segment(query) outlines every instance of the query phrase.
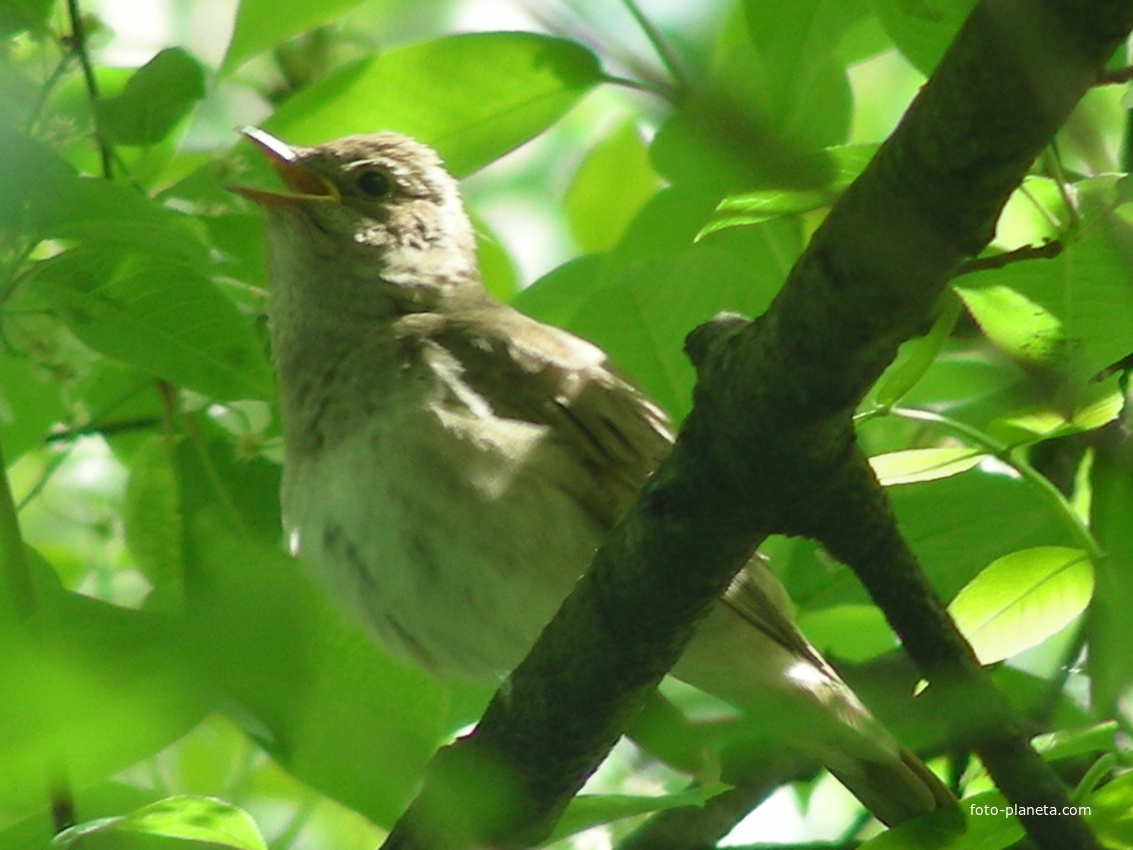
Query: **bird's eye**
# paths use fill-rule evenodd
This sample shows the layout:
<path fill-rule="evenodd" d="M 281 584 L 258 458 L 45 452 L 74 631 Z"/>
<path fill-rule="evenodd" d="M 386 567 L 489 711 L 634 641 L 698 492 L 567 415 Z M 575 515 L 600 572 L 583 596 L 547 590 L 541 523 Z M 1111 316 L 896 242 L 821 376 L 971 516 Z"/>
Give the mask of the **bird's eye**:
<path fill-rule="evenodd" d="M 367 170 L 360 173 L 355 180 L 355 185 L 362 194 L 372 199 L 378 199 L 388 196 L 392 190 L 392 181 L 386 173 L 378 170 Z"/>

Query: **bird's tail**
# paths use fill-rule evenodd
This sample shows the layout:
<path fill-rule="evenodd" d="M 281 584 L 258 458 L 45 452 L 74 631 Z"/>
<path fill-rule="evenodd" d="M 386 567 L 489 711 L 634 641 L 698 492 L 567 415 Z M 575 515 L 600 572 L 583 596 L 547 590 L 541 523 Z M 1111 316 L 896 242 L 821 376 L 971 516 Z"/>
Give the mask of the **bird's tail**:
<path fill-rule="evenodd" d="M 902 822 L 956 802 L 955 796 L 927 766 L 914 754 L 899 746 L 896 758 L 883 761 L 858 760 L 850 770 L 843 767 L 829 767 L 832 774 L 880 821 L 888 826 L 893 826 Z"/>
<path fill-rule="evenodd" d="M 748 574 L 706 618 L 673 670 L 675 676 L 736 706 L 755 721 L 770 743 L 789 746 L 823 763 L 882 823 L 893 825 L 955 802 L 954 796 L 927 766 L 897 742 L 792 623 L 784 591 L 765 569 L 762 573 Z"/>

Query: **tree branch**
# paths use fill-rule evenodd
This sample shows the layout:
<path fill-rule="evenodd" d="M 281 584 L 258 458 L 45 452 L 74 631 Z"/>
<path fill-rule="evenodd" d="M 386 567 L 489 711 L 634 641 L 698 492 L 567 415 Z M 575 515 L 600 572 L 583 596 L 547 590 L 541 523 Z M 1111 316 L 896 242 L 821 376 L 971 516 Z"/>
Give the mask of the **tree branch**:
<path fill-rule="evenodd" d="M 694 404 L 672 454 L 597 553 L 594 564 L 526 659 L 497 694 L 475 732 L 439 755 L 421 794 L 392 832 L 386 847 L 526 846 L 541 839 L 681 652 L 697 620 L 767 534 L 783 530 L 816 535 L 853 563 L 920 668 L 935 685 L 971 687 L 990 708 L 995 727 L 967 728 L 996 779 L 1012 800 L 1057 799 L 1061 791 L 1036 760 L 896 534 L 877 485 L 864 479 L 849 420 L 856 405 L 892 358 L 898 344 L 916 330 L 961 262 L 989 243 L 999 210 L 1133 23 L 1133 5 L 1123 0 L 987 0 L 979 5 L 891 138 L 832 210 L 766 315 L 751 325 L 735 320 L 712 323 L 689 335 L 688 349 L 699 371 Z M 1037 847 L 1096 847 L 1081 821 L 1044 819 L 1041 831 L 1027 822 Z M 850 525 L 823 530 L 809 518 L 816 505 L 848 507 L 850 516 L 869 519 L 871 533 L 857 539 Z M 1040 771 L 1023 781 L 1005 766 L 1022 764 Z M 485 798 L 468 790 L 504 787 L 516 792 Z"/>

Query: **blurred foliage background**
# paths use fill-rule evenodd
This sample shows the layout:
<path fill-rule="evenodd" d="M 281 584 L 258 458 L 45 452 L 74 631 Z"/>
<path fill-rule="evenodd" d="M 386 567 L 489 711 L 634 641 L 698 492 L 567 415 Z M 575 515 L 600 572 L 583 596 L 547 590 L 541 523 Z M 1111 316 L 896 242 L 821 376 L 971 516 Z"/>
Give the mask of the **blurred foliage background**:
<path fill-rule="evenodd" d="M 0 501 L 0 850 L 48 846 L 56 823 L 81 822 L 58 845 L 92 847 L 372 848 L 404 807 L 432 750 L 475 720 L 489 693 L 461 683 L 439 683 L 381 654 L 353 623 L 344 622 L 282 553 L 278 527 L 279 440 L 265 332 L 260 213 L 224 187 L 270 179 L 233 129 L 253 123 L 300 145 L 386 127 L 433 144 L 464 182 L 488 286 L 527 312 L 591 339 L 678 421 L 689 408 L 692 372 L 680 351 L 684 334 L 722 308 L 757 316 L 769 303 L 817 222 L 893 127 L 972 6 L 967 0 L 472 1 L 248 0 L 2 0 L 0 25 L 0 441 L 12 502 Z M 1056 244 L 1061 254 L 968 268 L 862 406 L 859 429 L 923 566 L 1067 782 L 1111 847 L 1130 844 L 1127 697 L 1133 676 L 1133 460 L 1128 443 L 1126 369 L 1133 346 L 1133 262 L 1125 85 L 1092 90 L 1008 206 L 989 255 Z M 927 754 L 970 803 L 1003 804 L 977 766 L 951 744 L 928 699 L 910 699 L 917 680 L 855 579 L 807 541 L 772 539 L 765 550 L 799 607 L 802 626 L 905 743 Z M 573 810 L 563 847 L 611 847 L 650 811 L 703 799 L 683 793 L 690 778 L 625 743 L 587 788 L 605 797 Z M 856 841 L 875 832 L 837 783 L 822 776 L 777 792 L 736 831 L 731 842 Z M 686 747 L 727 748 L 731 725 L 690 688 L 665 687 L 688 717 Z M 975 818 L 950 847 L 1004 847 L 1021 834 L 1011 818 Z"/>

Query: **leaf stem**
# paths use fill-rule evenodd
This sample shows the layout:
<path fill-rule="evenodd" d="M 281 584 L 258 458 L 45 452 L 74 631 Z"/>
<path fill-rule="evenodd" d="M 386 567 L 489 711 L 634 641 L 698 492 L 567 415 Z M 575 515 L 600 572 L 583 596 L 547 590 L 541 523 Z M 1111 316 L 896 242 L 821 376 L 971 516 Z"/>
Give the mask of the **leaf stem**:
<path fill-rule="evenodd" d="M 689 83 L 682 70 L 677 56 L 659 30 L 644 14 L 637 5 L 636 0 L 623 0 L 623 4 L 639 26 L 670 75 L 673 81 L 676 92 L 680 97 L 689 90 Z"/>
<path fill-rule="evenodd" d="M 675 91 L 670 87 L 654 83 L 614 75 L 604 74 L 603 81 L 609 84 L 616 85 L 659 96 L 670 102 L 675 99 Z"/>
<path fill-rule="evenodd" d="M 36 605 L 33 584 L 25 554 L 23 538 L 20 531 L 18 518 L 3 456 L 0 449 L 0 583 L 4 599 L 0 603 L 14 614 L 16 620 L 28 621 L 36 611 Z"/>
<path fill-rule="evenodd" d="M 899 407 L 893 407 L 887 412 L 891 415 L 908 420 L 933 424 L 959 435 L 1008 465 L 1026 481 L 1039 489 L 1060 515 L 1075 538 L 1076 537 L 1091 559 L 1096 561 L 1104 557 L 1104 551 L 1061 492 L 1055 486 L 1017 453 L 1012 446 L 995 439 L 981 430 L 955 419 L 930 411 Z"/>
<path fill-rule="evenodd" d="M 91 105 L 95 139 L 99 151 L 103 178 L 110 179 L 113 175 L 111 151 L 98 128 L 96 107 L 99 97 L 97 81 L 87 48 L 84 25 L 77 0 L 67 0 L 68 15 L 70 20 L 72 49 L 79 60 Z"/>

